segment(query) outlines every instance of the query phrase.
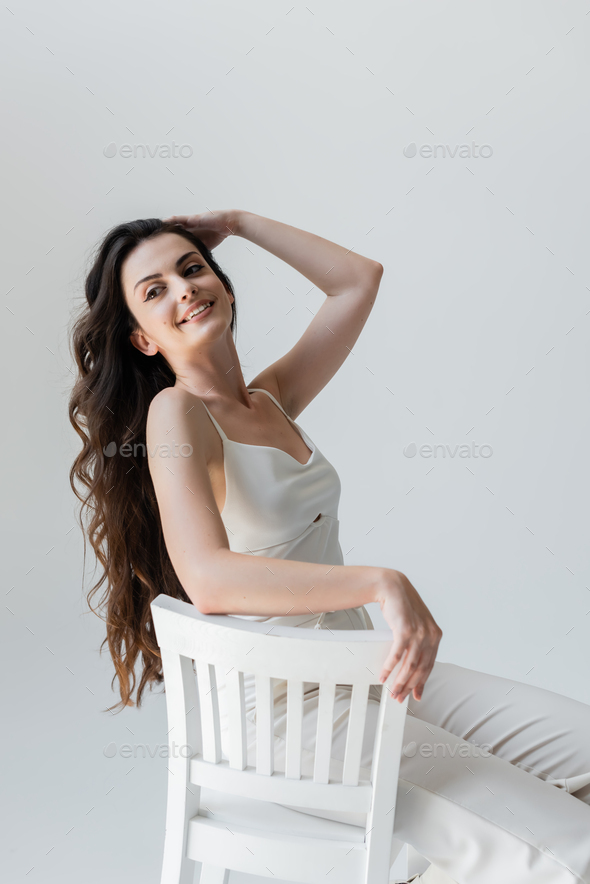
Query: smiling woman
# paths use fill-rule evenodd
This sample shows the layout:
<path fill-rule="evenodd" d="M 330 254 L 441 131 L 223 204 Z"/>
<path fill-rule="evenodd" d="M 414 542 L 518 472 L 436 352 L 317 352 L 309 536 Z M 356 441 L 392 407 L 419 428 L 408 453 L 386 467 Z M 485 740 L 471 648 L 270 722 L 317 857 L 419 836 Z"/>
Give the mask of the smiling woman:
<path fill-rule="evenodd" d="M 81 524 L 105 573 L 87 594 L 90 607 L 97 591 L 106 584 L 97 608 L 104 609 L 108 643 L 118 679 L 122 705 L 132 705 L 138 657 L 144 662 L 137 693 L 138 706 L 145 688 L 162 680 L 160 657 L 153 630 L 149 603 L 162 591 L 206 609 L 229 607 L 239 616 L 266 618 L 285 613 L 284 593 L 263 586 L 249 556 L 227 561 L 218 554 L 248 548 L 246 535 L 223 525 L 222 514 L 238 519 L 239 481 L 232 464 L 232 451 L 248 452 L 252 495 L 242 488 L 242 505 L 255 513 L 257 488 L 268 487 L 268 454 L 292 477 L 272 506 L 258 500 L 260 519 L 246 518 L 244 525 L 265 534 L 265 542 L 248 541 L 272 556 L 271 541 L 280 540 L 273 569 L 282 572 L 282 583 L 299 587 L 293 613 L 309 618 L 306 590 L 316 583 L 318 611 L 354 609 L 370 598 L 382 571 L 376 568 L 343 568 L 340 552 L 334 562 L 341 581 L 327 580 L 323 566 L 313 564 L 319 537 L 330 538 L 326 550 L 338 550 L 335 487 L 339 477 L 293 418 L 328 381 L 350 351 L 373 305 L 382 266 L 311 234 L 243 212 L 219 213 L 202 218 L 134 221 L 110 230 L 99 248 L 86 282 L 86 303 L 73 328 L 73 349 L 80 375 L 70 398 L 70 419 L 84 445 L 71 469 L 70 482 L 82 503 Z M 260 221 L 267 222 L 266 244 L 321 286 L 330 280 L 329 298 L 300 343 L 288 354 L 293 364 L 281 372 L 279 364 L 258 377 L 258 387 L 245 388 L 235 344 L 236 306 L 233 286 L 209 251 L 234 232 L 260 241 Z M 290 557 L 283 542 L 308 527 L 317 545 L 306 547 L 310 565 L 301 561 L 304 544 Z M 142 457 L 143 452 L 167 450 L 172 440 L 195 454 L 170 465 L 164 457 Z M 305 501 L 303 480 L 314 493 Z M 297 386 L 288 382 L 295 375 L 306 382 Z M 291 413 L 286 412 L 280 396 L 290 401 Z"/>
<path fill-rule="evenodd" d="M 70 419 L 84 445 L 71 469 L 70 482 L 82 503 L 81 524 L 105 572 L 88 593 L 89 605 L 104 584 L 97 609 L 104 609 L 109 644 L 123 705 L 132 705 L 138 657 L 144 662 L 137 693 L 138 706 L 145 688 L 162 681 L 161 662 L 151 619 L 150 603 L 161 591 L 196 604 L 203 610 L 229 606 L 239 616 L 271 617 L 285 614 L 283 591 L 263 586 L 249 556 L 226 560 L 218 554 L 239 549 L 241 533 L 224 525 L 221 514 L 237 516 L 238 489 L 231 451 L 249 452 L 248 475 L 269 488 L 263 460 L 253 461 L 273 453 L 290 472 L 292 484 L 284 488 L 282 514 L 260 501 L 260 513 L 266 512 L 266 542 L 250 542 L 271 554 L 272 537 L 283 541 L 309 525 L 316 529 L 309 537 L 331 536 L 327 549 L 338 548 L 335 502 L 316 493 L 339 478 L 293 418 L 327 382 L 350 351 L 372 307 L 382 271 L 381 265 L 304 231 L 241 212 L 222 212 L 202 218 L 136 221 L 117 227 L 104 237 L 86 281 L 86 303 L 73 328 L 73 349 L 80 373 L 70 400 Z M 246 389 L 235 346 L 236 306 L 233 286 L 209 251 L 234 232 L 260 241 L 260 221 L 267 222 L 266 244 L 321 287 L 330 279 L 329 299 L 297 346 L 288 355 L 292 363 L 282 372 L 278 363 L 257 378 L 258 386 Z M 306 590 L 315 583 L 319 611 L 354 609 L 373 596 L 382 568 L 343 568 L 341 557 L 330 581 L 309 547 L 310 564 L 300 561 L 304 546 L 274 564 L 274 571 L 282 571 L 282 584 L 297 586 L 298 597 L 292 612 L 309 618 Z M 164 457 L 142 457 L 143 452 L 166 451 L 172 441 L 195 454 L 170 465 Z M 295 515 L 297 502 L 304 499 L 301 470 L 315 496 Z M 254 514 L 254 496 L 242 498 Z M 286 396 L 290 403 L 290 415 L 283 409 Z M 261 522 L 247 517 L 251 529 Z M 289 384 L 295 375 L 306 383 Z"/>
<path fill-rule="evenodd" d="M 509 880 L 525 884 L 590 884 L 590 745 L 590 706 L 546 690 L 435 660 L 442 633 L 419 593 L 403 573 L 387 567 L 345 565 L 338 537 L 339 474 L 295 419 L 343 365 L 373 308 L 383 270 L 380 264 L 306 231 L 242 211 L 219 211 L 161 221 L 154 219 L 121 224 L 105 237 L 86 280 L 86 304 L 73 329 L 73 348 L 79 375 L 70 400 L 70 418 L 84 445 L 69 476 L 82 505 L 81 520 L 104 573 L 89 593 L 89 601 L 102 585 L 108 643 L 119 682 L 120 706 L 132 705 L 138 657 L 143 665 L 136 698 L 163 678 L 149 604 L 162 592 L 196 605 L 201 612 L 285 623 L 303 628 L 368 629 L 373 627 L 364 604 L 377 601 L 393 636 L 379 679 L 398 701 L 409 700 L 403 742 L 421 749 L 402 756 L 394 835 L 433 862 L 420 884 L 473 884 Z M 231 234 L 246 238 L 291 265 L 327 296 L 298 341 L 246 386 L 235 345 L 236 302 L 232 286 L 210 251 Z M 350 686 L 337 685 L 330 761 L 345 762 L 347 722 L 352 706 Z M 318 706 L 316 685 L 307 685 L 301 702 L 305 736 L 302 752 L 314 753 Z M 366 700 L 370 712 L 361 766 L 370 769 L 383 684 L 374 683 Z M 286 696 L 279 683 L 275 694 L 274 743 L 277 761 L 285 748 Z M 251 675 L 245 679 L 250 760 L 256 756 L 256 695 Z M 228 730 L 221 683 L 222 747 L 227 758 Z M 154 453 L 176 446 L 190 454 L 170 460 Z M 450 751 L 431 764 L 430 738 Z M 473 743 L 488 746 L 485 756 L 474 751 Z"/>

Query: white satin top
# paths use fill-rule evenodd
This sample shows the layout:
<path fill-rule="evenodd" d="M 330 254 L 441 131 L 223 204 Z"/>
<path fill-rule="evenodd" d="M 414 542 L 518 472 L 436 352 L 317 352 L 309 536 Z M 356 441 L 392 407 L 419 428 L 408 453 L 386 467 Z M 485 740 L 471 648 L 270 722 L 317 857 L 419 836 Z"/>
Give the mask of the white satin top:
<path fill-rule="evenodd" d="M 304 431 L 287 414 L 275 397 L 264 388 L 252 388 L 249 392 L 260 391 L 267 394 L 297 430 L 311 451 L 308 461 L 302 464 L 286 452 L 275 447 L 236 442 L 229 439 L 217 421 L 205 407 L 222 440 L 226 489 L 226 500 L 221 514 L 227 533 L 230 550 L 241 553 L 331 565 L 344 565 L 344 560 L 338 537 L 339 526 L 338 513 L 341 485 L 338 473 Z M 317 614 L 274 616 L 235 614 L 230 616 L 285 625 L 321 628 L 324 623 L 331 628 L 350 629 L 373 629 L 373 624 L 364 606 Z"/>

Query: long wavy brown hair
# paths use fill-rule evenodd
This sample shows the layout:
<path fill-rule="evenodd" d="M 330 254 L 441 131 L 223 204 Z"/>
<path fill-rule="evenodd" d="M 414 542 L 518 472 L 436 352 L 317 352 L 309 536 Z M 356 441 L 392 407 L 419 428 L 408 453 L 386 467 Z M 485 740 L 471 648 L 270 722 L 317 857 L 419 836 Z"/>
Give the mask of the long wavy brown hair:
<path fill-rule="evenodd" d="M 147 357 L 131 344 L 130 335 L 139 326 L 126 302 L 121 281 L 122 263 L 137 245 L 165 233 L 177 233 L 194 245 L 234 297 L 230 330 L 235 337 L 237 317 L 233 285 L 202 241 L 184 229 L 156 218 L 126 222 L 111 229 L 96 249 L 85 282 L 85 301 L 71 328 L 70 348 L 79 372 L 69 399 L 69 418 L 83 445 L 70 470 L 70 485 L 81 504 L 78 516 L 84 539 L 84 565 L 88 538 L 103 572 L 86 594 L 90 610 L 106 621 L 106 636 L 100 647 L 100 653 L 107 642 L 115 669 L 111 688 L 118 677 L 121 700 L 107 711 L 135 705 L 131 698 L 136 686 L 136 663 L 140 656 L 142 669 L 135 702 L 139 708 L 145 688 L 163 682 L 161 659 L 149 605 L 161 592 L 191 603 L 172 566 L 164 541 L 159 511 L 146 457 L 146 424 L 149 404 L 161 389 L 175 384 L 176 376 L 162 353 Z M 117 446 L 127 444 L 128 457 L 109 456 Z M 103 585 L 104 590 L 95 608 L 91 600 Z"/>

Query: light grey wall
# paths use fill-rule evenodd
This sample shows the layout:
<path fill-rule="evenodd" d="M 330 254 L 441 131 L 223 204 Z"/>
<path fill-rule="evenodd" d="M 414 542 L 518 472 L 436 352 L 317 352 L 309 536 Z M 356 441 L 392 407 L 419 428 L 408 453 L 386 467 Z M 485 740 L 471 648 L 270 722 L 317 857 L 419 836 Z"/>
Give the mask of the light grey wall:
<path fill-rule="evenodd" d="M 166 759 L 104 757 L 106 744 L 166 745 L 164 696 L 115 717 L 101 710 L 114 702 L 109 655 L 98 656 L 104 625 L 87 610 L 82 589 L 82 542 L 67 474 L 79 445 L 65 411 L 72 378 L 67 329 L 73 305 L 79 302 L 87 259 L 104 232 L 122 220 L 238 207 L 309 230 L 380 261 L 386 267 L 374 312 L 345 366 L 298 420 L 342 476 L 341 541 L 347 564 L 387 565 L 408 574 L 445 632 L 438 658 L 547 688 L 589 703 L 588 642 L 590 631 L 590 565 L 588 553 L 588 347 L 590 322 L 587 193 L 589 21 L 583 2 L 467 3 L 337 3 L 210 3 L 12 3 L 3 13 L 3 193 L 3 507 L 4 805 L 3 827 L 9 846 L 7 880 L 52 884 L 158 882 L 165 817 Z M 237 286 L 240 352 L 246 381 L 293 345 L 324 298 L 296 271 L 238 237 L 222 245 L 216 255 Z M 191 146 L 191 157 L 131 159 L 102 153 L 109 144 L 172 144 Z M 486 445 L 485 456 L 425 456 L 422 446 Z M 454 156 L 423 156 L 436 144 L 448 145 Z M 378 609 L 369 607 L 377 626 L 385 625 Z"/>

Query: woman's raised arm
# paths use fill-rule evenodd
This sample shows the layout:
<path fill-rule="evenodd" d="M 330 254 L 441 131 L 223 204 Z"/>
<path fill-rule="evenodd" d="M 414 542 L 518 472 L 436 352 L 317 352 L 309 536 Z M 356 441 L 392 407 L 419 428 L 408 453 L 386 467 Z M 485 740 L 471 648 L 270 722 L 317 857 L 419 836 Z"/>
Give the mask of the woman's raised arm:
<path fill-rule="evenodd" d="M 262 372 L 252 383 L 258 386 L 262 385 L 263 376 L 270 378 L 280 391 L 280 400 L 293 420 L 300 414 L 331 380 L 351 352 L 373 308 L 384 269 L 380 263 L 311 232 L 243 210 L 217 210 L 189 216 L 172 216 L 169 220 L 179 224 L 199 237 L 212 248 L 232 234 L 247 239 L 290 265 L 327 296 L 303 333 L 290 350 Z"/>

